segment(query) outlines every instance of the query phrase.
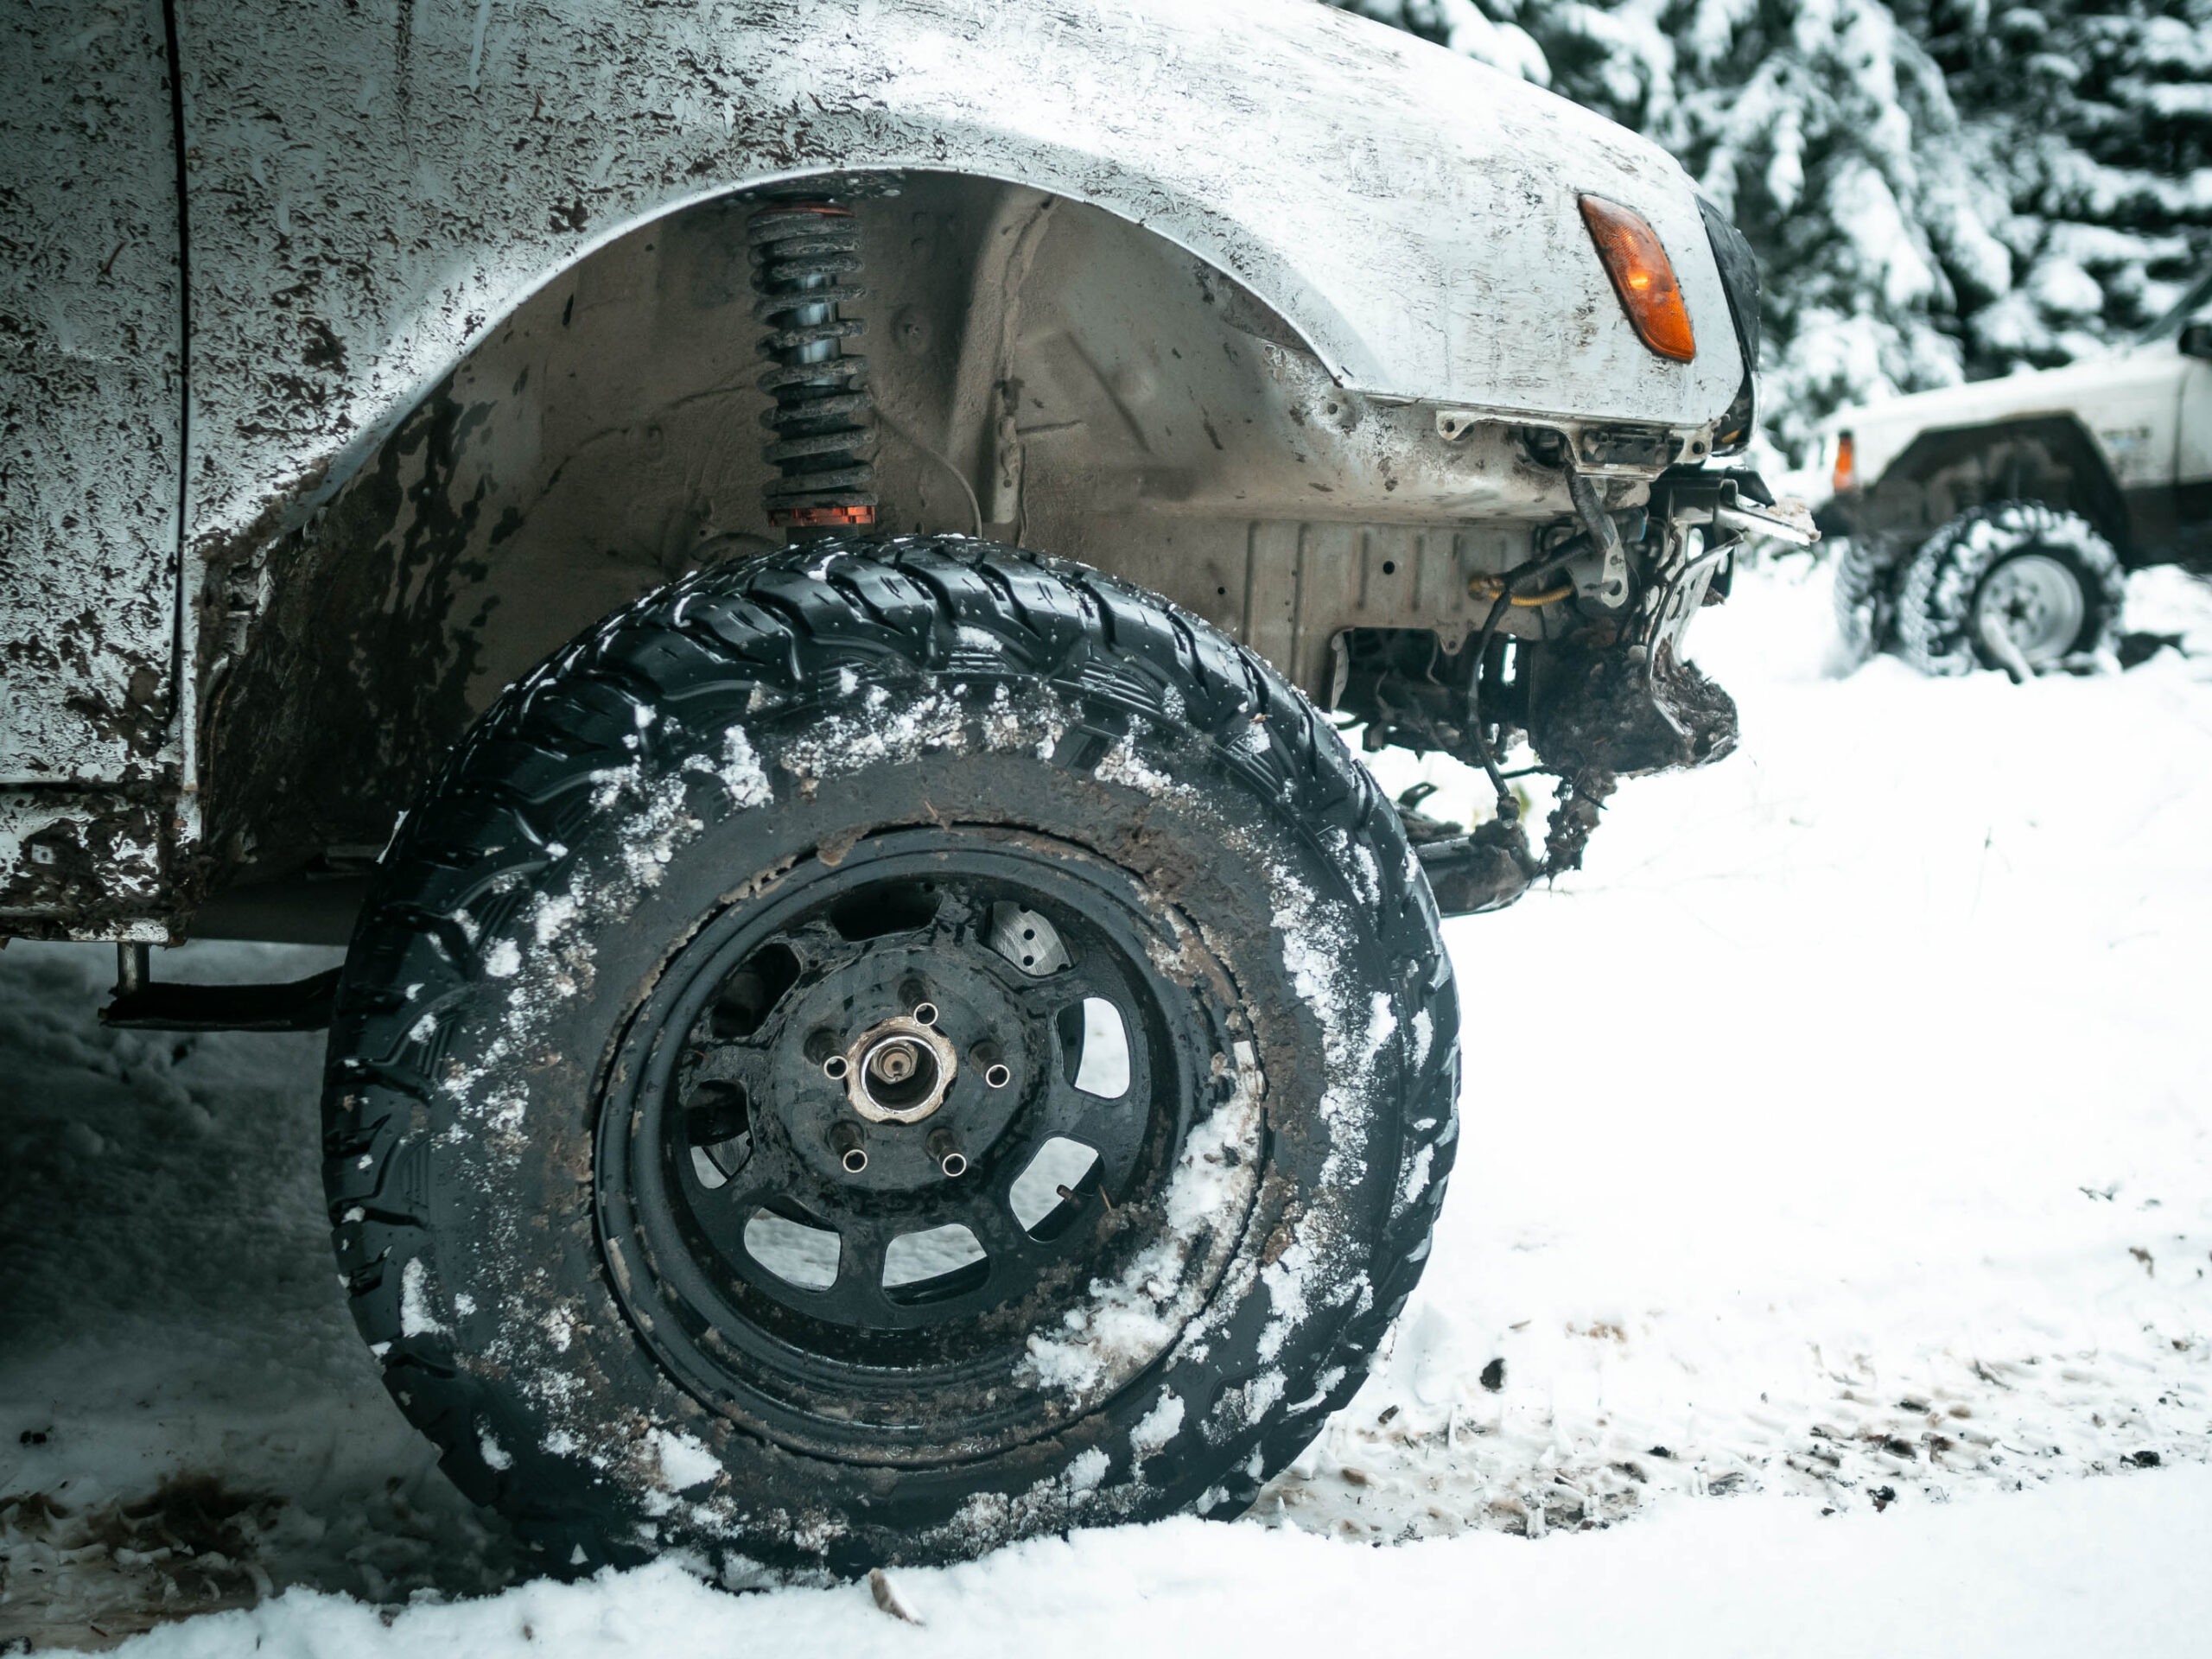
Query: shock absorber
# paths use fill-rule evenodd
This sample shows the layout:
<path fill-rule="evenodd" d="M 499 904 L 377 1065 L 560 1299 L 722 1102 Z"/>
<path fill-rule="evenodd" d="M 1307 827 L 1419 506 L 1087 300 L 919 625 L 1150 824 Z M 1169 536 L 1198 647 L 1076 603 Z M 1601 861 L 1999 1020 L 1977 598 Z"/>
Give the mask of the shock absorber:
<path fill-rule="evenodd" d="M 842 529 L 873 526 L 877 520 L 873 467 L 873 403 L 866 385 L 867 358 L 842 351 L 842 342 L 865 331 L 862 319 L 841 315 L 841 307 L 861 300 L 860 226 L 850 210 L 829 201 L 775 202 L 756 212 L 747 226 L 756 319 L 769 326 L 759 350 L 772 365 L 757 383 L 775 401 L 760 418 L 774 435 L 762 452 L 779 474 L 763 491 L 770 520 L 798 539 Z"/>

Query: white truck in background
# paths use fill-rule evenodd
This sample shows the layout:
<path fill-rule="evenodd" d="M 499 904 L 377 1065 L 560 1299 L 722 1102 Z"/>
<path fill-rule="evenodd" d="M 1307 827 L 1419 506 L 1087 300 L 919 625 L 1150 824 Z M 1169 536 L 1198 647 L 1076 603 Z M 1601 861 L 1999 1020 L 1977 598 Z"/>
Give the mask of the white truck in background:
<path fill-rule="evenodd" d="M 1907 396 L 1840 411 L 1825 423 L 1821 461 L 1834 491 L 1815 516 L 1824 535 L 1848 538 L 1836 570 L 1838 626 L 1854 652 L 1894 651 L 1929 674 L 1961 674 L 1979 666 L 2026 675 L 2098 663 L 2118 649 L 2126 572 L 2165 562 L 2202 569 L 2212 557 L 2212 273 L 2132 345 L 2106 358 Z"/>

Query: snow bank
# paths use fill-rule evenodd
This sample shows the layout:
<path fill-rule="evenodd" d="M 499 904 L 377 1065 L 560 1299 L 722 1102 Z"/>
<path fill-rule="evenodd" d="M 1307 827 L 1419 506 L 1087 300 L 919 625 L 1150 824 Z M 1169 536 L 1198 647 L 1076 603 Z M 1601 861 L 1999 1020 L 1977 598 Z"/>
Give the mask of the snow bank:
<path fill-rule="evenodd" d="M 2201 1549 L 2212 1528 L 2212 1471 L 2191 1468 L 2128 1481 L 2088 1483 L 1895 1516 L 1822 1518 L 1811 1506 L 1772 1498 L 1674 1506 L 1662 1522 L 1532 1545 L 1492 1534 L 1376 1551 L 1318 1538 L 1182 1520 L 1034 1541 L 955 1569 L 885 1573 L 887 1597 L 919 1624 L 889 1611 L 865 1584 L 732 1598 L 664 1566 L 571 1586 L 535 1582 L 491 1599 L 380 1612 L 358 1600 L 297 1590 L 260 1607 L 168 1626 L 130 1645 L 132 1659 L 410 1659 L 426 1652 L 491 1658 L 766 1652 L 1027 1659 L 1041 1653 L 1231 1659 L 1246 1655 L 1501 1652 L 1525 1656 L 1632 1654 L 1638 1659 L 2018 1659 L 2098 1653 L 2176 1656 L 2201 1651 L 2212 1601 Z"/>
<path fill-rule="evenodd" d="M 1708 772 L 1637 782 L 1615 798 L 1581 875 L 1501 915 L 1446 924 L 1470 1014 L 1463 1149 L 1430 1267 L 1386 1364 L 1259 1508 L 1263 1521 L 1388 1537 L 1620 1517 L 1668 1491 L 1794 1492 L 1838 1510 L 1910 1504 L 2212 1452 L 2212 1063 L 2202 1017 L 2212 915 L 2212 664 L 2165 652 L 2131 674 L 2012 685 L 1995 673 L 1933 683 L 1884 658 L 1844 680 L 1826 677 L 1827 575 L 1767 572 L 1698 625 L 1692 645 L 1743 706 L 1743 750 Z M 2206 587 L 2164 570 L 2140 576 L 2131 625 L 2196 636 L 2212 619 Z M 1567 983 L 1589 963 L 1609 964 L 1585 994 L 1527 1008 L 1512 988 Z M 1465 815 L 1477 780 L 1404 760 L 1447 786 L 1424 810 Z M 1485 983 L 1500 986 L 1501 1019 L 1477 1012 Z"/>

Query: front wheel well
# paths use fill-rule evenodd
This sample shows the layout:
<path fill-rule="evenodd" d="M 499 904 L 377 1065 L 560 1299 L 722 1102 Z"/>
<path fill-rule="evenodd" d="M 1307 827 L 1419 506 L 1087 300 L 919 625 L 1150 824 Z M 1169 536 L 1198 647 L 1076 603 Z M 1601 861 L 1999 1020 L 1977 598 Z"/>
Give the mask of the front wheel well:
<path fill-rule="evenodd" d="M 2002 501 L 2033 501 L 2084 518 L 2113 544 L 2125 563 L 2132 561 L 2131 524 L 2124 495 L 2108 464 L 2080 418 L 2069 414 L 1923 431 L 1891 463 L 1858 513 L 1857 533 L 1920 540 L 1967 512 Z"/>
<path fill-rule="evenodd" d="M 637 227 L 560 272 L 493 328 L 420 400 L 305 523 L 274 537 L 263 530 L 207 556 L 199 628 L 207 843 L 190 898 L 276 878 L 332 854 L 378 847 L 444 756 L 505 686 L 601 618 L 701 564 L 773 551 L 785 540 L 762 499 L 774 475 L 752 264 L 747 226 L 770 198 L 741 193 L 695 204 Z M 1221 474 L 1253 471 L 1251 429 L 1271 411 L 1304 439 L 1294 392 L 1332 382 L 1296 329 L 1259 296 L 1141 226 L 1028 188 L 963 175 L 914 173 L 847 190 L 866 256 L 849 351 L 864 357 L 874 439 L 861 457 L 884 533 L 1012 534 L 1025 524 L 1057 550 L 1106 563 L 1109 545 L 1079 536 L 1108 506 L 1187 494 Z M 1367 435 L 1331 429 L 1300 454 L 1356 454 Z M 1312 499 L 1303 474 L 1283 487 Z"/>

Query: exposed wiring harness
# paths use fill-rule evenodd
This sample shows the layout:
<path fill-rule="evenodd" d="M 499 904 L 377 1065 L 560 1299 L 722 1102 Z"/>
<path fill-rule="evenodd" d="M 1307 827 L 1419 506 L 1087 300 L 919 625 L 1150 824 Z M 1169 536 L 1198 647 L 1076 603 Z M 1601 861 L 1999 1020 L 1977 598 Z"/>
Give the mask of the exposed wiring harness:
<path fill-rule="evenodd" d="M 1497 817 L 1509 824 L 1518 821 L 1520 803 L 1509 789 L 1489 740 L 1480 705 L 1482 680 L 1498 626 L 1510 607 L 1534 607 L 1563 600 L 1574 591 L 1571 584 L 1538 594 L 1516 594 L 1516 584 L 1548 574 L 1580 556 L 1583 550 L 1578 540 L 1486 581 L 1496 582 L 1496 594 L 1478 636 L 1469 693 L 1469 733 L 1478 760 L 1496 793 Z"/>

